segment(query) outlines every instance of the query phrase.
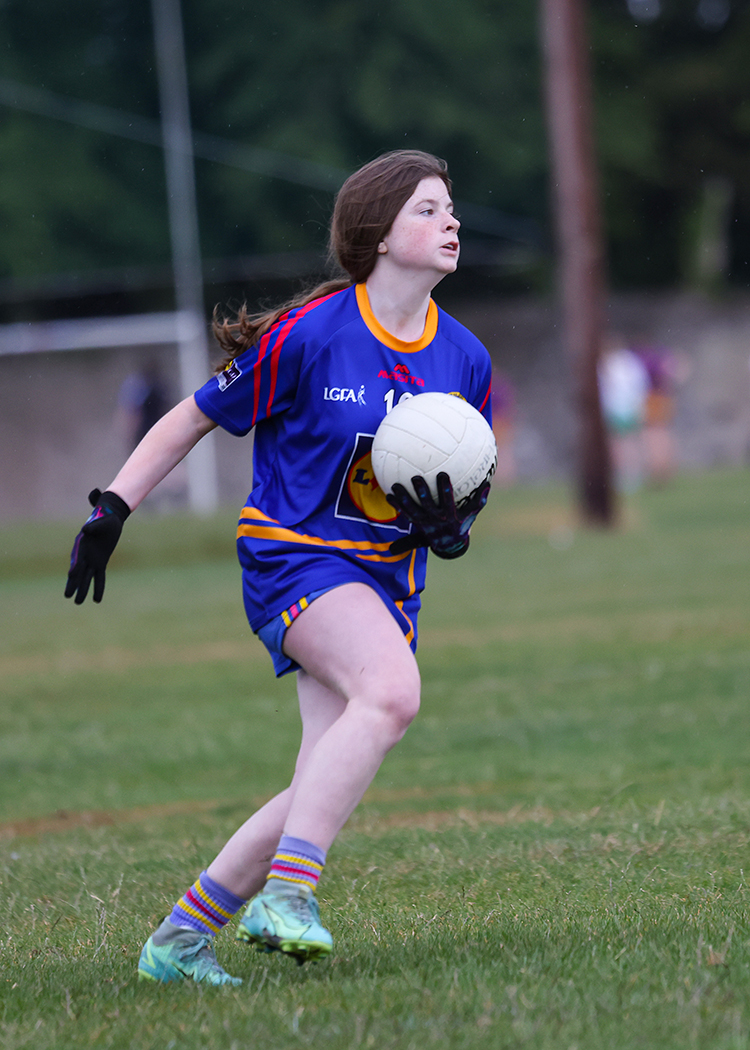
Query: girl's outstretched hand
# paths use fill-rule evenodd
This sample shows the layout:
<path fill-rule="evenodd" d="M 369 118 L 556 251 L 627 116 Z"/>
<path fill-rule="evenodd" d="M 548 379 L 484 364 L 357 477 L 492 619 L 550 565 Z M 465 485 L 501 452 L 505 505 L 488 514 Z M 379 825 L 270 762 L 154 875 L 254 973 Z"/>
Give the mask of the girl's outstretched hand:
<path fill-rule="evenodd" d="M 130 514 L 130 509 L 124 501 L 113 492 L 93 489 L 88 498 L 94 509 L 77 536 L 71 554 L 70 567 L 64 597 L 69 598 L 75 595 L 75 604 L 81 604 L 86 598 L 92 579 L 94 583 L 93 600 L 97 603 L 101 602 L 104 590 L 106 565 L 119 539 L 124 522 Z"/>

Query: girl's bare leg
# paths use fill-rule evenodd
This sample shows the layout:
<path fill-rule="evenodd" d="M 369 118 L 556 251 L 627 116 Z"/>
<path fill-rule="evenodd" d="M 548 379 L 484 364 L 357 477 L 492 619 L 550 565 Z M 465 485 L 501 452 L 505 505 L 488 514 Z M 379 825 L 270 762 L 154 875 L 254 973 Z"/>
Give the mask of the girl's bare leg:
<path fill-rule="evenodd" d="M 237 895 L 247 899 L 262 888 L 282 832 L 305 839 L 327 850 L 370 784 L 388 750 L 399 741 L 418 709 L 420 680 L 415 658 L 398 625 L 375 591 L 362 584 L 346 584 L 319 597 L 294 622 L 286 634 L 284 651 L 306 670 L 298 672 L 298 690 L 303 729 L 302 741 L 292 784 L 262 807 L 234 834 L 208 868 L 208 875 Z"/>
<path fill-rule="evenodd" d="M 346 704 L 340 697 L 327 691 L 315 697 L 315 703 L 308 703 L 300 694 L 300 708 L 303 730 L 294 776 L 290 786 L 271 799 L 248 819 L 228 841 L 207 870 L 209 876 L 238 896 L 248 899 L 262 889 L 271 866 L 271 862 L 281 837 L 300 773 L 309 754 L 319 738 L 341 714 Z"/>
<path fill-rule="evenodd" d="M 315 706 L 333 693 L 346 702 L 340 716 L 318 738 L 298 773 L 284 831 L 289 835 L 309 841 L 327 851 L 370 784 L 388 751 L 400 740 L 419 709 L 420 681 L 416 661 L 400 628 L 376 592 L 363 584 L 354 583 L 341 586 L 321 596 L 295 620 L 287 633 L 284 646 L 287 654 L 304 668 L 298 682 L 301 704 Z"/>

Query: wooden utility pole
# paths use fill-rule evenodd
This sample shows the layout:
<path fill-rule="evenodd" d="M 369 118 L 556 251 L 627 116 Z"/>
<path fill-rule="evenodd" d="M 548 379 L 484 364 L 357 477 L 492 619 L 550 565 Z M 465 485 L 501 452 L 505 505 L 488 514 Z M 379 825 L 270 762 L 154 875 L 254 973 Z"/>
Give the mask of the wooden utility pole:
<path fill-rule="evenodd" d="M 588 37 L 586 23 L 587 0 L 541 0 L 541 25 L 544 53 L 546 104 L 549 132 L 565 343 L 571 363 L 578 420 L 577 485 L 580 513 L 586 525 L 611 526 L 615 516 L 609 449 L 599 397 L 597 367 L 604 334 L 604 255 L 594 143 Z"/>

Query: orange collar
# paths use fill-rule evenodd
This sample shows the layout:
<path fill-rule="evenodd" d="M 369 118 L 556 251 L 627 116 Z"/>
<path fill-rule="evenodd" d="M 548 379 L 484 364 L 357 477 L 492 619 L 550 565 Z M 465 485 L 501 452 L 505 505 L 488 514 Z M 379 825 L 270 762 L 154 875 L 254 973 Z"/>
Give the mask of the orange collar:
<path fill-rule="evenodd" d="M 365 283 L 356 284 L 355 290 L 358 306 L 363 320 L 370 332 L 383 344 L 400 353 L 413 353 L 421 350 L 431 343 L 437 333 L 438 319 L 438 311 L 434 300 L 430 299 L 426 318 L 425 327 L 422 335 L 417 341 L 404 341 L 395 337 L 383 327 L 372 312 Z"/>

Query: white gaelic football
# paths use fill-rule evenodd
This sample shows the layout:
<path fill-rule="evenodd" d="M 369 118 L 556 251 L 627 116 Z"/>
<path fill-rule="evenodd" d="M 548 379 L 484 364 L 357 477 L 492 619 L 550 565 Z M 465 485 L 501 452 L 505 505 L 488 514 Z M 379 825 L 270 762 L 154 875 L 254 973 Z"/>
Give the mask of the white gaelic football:
<path fill-rule="evenodd" d="M 436 477 L 443 470 L 450 476 L 456 504 L 465 499 L 493 474 L 497 464 L 496 442 L 491 428 L 480 412 L 460 396 L 437 392 L 427 392 L 400 400 L 379 425 L 373 441 L 371 456 L 374 475 L 381 489 L 388 495 L 395 483 L 401 483 L 412 497 L 417 497 L 410 480 L 417 474 L 424 478 L 434 498 L 437 494 Z"/>

